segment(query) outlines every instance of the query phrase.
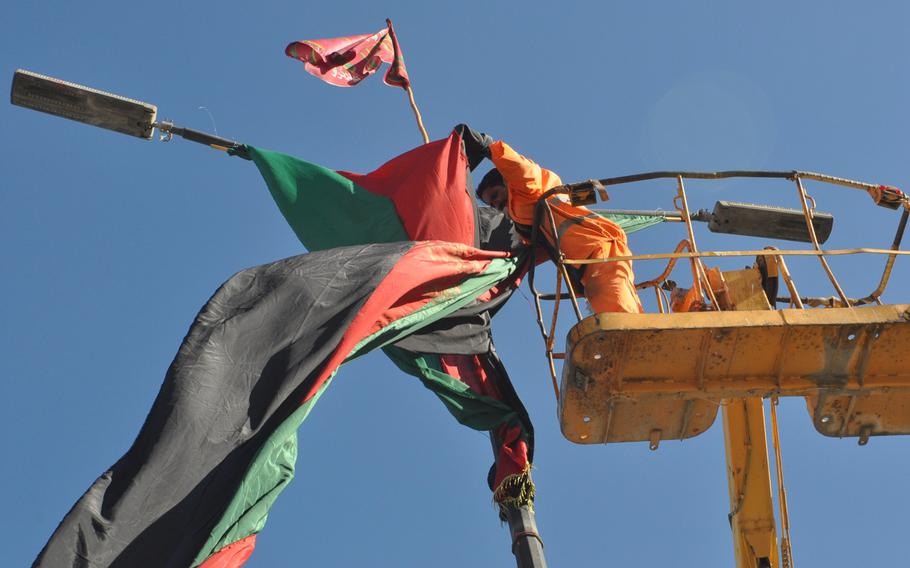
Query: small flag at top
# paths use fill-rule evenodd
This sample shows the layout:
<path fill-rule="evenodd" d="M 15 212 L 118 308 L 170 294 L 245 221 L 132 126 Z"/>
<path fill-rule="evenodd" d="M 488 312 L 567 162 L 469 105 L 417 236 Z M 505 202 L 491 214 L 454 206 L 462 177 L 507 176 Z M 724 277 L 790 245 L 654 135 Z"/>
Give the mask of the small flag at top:
<path fill-rule="evenodd" d="M 288 45 L 285 54 L 304 63 L 306 71 L 332 85 L 343 87 L 354 86 L 368 76 L 376 72 L 383 62 L 391 64 L 383 80 L 388 85 L 409 89 L 410 83 L 401 51 L 390 20 L 386 20 L 387 27 L 375 33 L 355 36 L 325 39 L 297 41 Z"/>

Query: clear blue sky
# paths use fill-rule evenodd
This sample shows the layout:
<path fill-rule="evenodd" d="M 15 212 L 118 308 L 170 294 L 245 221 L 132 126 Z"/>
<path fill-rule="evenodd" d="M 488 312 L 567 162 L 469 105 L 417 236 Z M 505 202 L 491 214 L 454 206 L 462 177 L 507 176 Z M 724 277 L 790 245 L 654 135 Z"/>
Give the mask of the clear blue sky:
<path fill-rule="evenodd" d="M 908 187 L 910 77 L 905 37 L 910 8 L 906 2 L 668 2 L 554 3 L 268 2 L 261 5 L 219 2 L 83 3 L 11 2 L 0 25 L 0 75 L 6 82 L 21 67 L 157 104 L 161 118 L 211 131 L 210 110 L 220 135 L 293 154 L 334 168 L 365 172 L 421 142 L 404 94 L 373 77 L 353 90 L 319 83 L 282 52 L 289 41 L 373 32 L 393 17 L 421 110 L 432 138 L 463 121 L 495 135 L 571 181 L 658 169 L 801 169 Z M 187 142 L 147 142 L 3 104 L 0 108 L 0 233 L 2 320 L 0 327 L 0 480 L 6 488 L 1 526 L 7 567 L 28 565 L 74 501 L 132 443 L 190 321 L 217 286 L 237 270 L 302 252 L 251 164 Z M 484 480 L 492 457 L 486 436 L 460 427 L 429 392 L 375 353 L 344 368 L 301 431 L 297 479 L 277 503 L 248 567 L 307 566 L 511 566 L 508 531 L 499 524 Z M 550 566 L 731 566 L 732 560 L 721 428 L 650 452 L 644 444 L 579 447 L 561 438 L 542 350 L 525 289 L 495 321 L 496 344 L 537 427 L 538 520 Z M 782 404 L 783 443 L 795 558 L 799 567 L 906 565 L 907 472 L 910 466 L 910 439 L 874 438 L 867 447 L 815 434 L 802 400 Z M 858 192 L 811 187 L 820 208 L 838 216 L 830 246 L 888 246 L 897 218 Z M 709 207 L 722 196 L 795 207 L 791 185 L 692 185 L 694 207 Z M 614 206 L 671 209 L 672 184 L 613 191 Z M 875 287 L 882 260 L 867 263 L 834 262 L 850 295 L 864 295 Z M 630 242 L 638 253 L 668 249 L 684 236 L 677 225 L 634 234 Z M 815 263 L 796 263 L 803 293 L 830 295 Z M 901 262 L 887 301 L 906 302 L 907 264 Z M 639 263 L 638 278 L 654 277 L 661 267 Z M 765 244 L 744 238 L 723 248 Z M 723 243 L 699 233 L 703 248 Z"/>

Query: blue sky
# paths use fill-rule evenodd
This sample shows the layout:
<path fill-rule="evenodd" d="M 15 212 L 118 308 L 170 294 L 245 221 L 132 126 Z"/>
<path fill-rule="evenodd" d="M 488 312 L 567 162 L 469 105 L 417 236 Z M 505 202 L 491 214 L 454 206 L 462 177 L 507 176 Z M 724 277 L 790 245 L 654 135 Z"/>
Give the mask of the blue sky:
<path fill-rule="evenodd" d="M 330 88 L 282 53 L 289 41 L 373 32 L 393 18 L 427 128 L 436 139 L 462 121 L 502 139 L 570 181 L 663 169 L 803 169 L 906 188 L 910 89 L 905 35 L 910 9 L 906 2 L 743 2 L 479 3 L 338 2 L 326 3 L 16 3 L 6 7 L 0 35 L 0 77 L 24 68 L 157 104 L 160 117 L 201 130 L 216 130 L 223 136 L 292 154 L 330 167 L 365 172 L 421 142 L 404 94 L 373 77 L 354 89 Z M 0 296 L 5 299 L 0 334 L 0 482 L 8 488 L 0 526 L 9 567 L 28 565 L 79 494 L 128 448 L 195 313 L 222 281 L 246 267 L 301 253 L 253 165 L 184 141 L 148 142 L 0 104 L 0 252 L 4 265 Z M 297 481 L 281 496 L 248 566 L 507 566 L 512 563 L 507 530 L 499 525 L 484 479 L 492 457 L 485 436 L 459 426 L 429 392 L 375 353 L 345 367 L 301 430 Z M 495 322 L 496 345 L 537 427 L 536 471 L 538 521 L 551 566 L 605 565 L 726 567 L 732 562 L 721 426 L 686 442 L 665 442 L 656 453 L 641 444 L 582 447 L 563 440 L 527 290 L 522 289 Z M 910 440 L 897 437 L 873 439 L 867 447 L 815 433 L 802 400 L 784 400 L 780 410 L 795 559 L 800 567 L 906 565 L 905 526 Z M 897 218 L 860 193 L 809 186 L 820 208 L 837 216 L 830 247 L 888 246 Z M 709 207 L 720 197 L 798 207 L 791 184 L 692 184 L 693 207 Z M 838 260 L 832 263 L 850 295 L 864 295 L 876 287 L 883 260 Z M 669 209 L 674 187 L 667 183 L 613 190 L 611 206 Z M 636 233 L 629 241 L 636 252 L 665 251 L 685 236 L 677 225 Z M 793 262 L 802 293 L 831 295 L 816 263 Z M 767 242 L 749 239 L 721 240 L 703 231 L 698 236 L 702 248 L 758 248 Z M 907 264 L 900 262 L 886 301 L 906 303 Z M 653 278 L 662 267 L 638 263 L 638 278 Z"/>

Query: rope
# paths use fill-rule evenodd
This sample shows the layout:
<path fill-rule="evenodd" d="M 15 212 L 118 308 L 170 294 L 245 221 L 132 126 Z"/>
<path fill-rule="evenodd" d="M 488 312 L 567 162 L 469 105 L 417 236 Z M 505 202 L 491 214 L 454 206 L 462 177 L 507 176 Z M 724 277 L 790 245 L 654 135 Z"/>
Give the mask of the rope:
<path fill-rule="evenodd" d="M 544 547 L 544 543 L 538 533 L 533 531 L 520 531 L 513 534 L 512 545 L 512 553 L 515 554 L 515 551 L 518 544 L 518 539 L 525 537 L 529 537 L 534 538 L 539 542 L 542 548 Z"/>

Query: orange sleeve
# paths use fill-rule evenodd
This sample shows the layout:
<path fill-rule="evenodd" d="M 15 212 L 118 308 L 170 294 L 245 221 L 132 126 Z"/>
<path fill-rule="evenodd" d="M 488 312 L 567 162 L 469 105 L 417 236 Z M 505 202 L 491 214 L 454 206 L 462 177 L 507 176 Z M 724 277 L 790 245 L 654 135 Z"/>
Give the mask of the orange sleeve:
<path fill-rule="evenodd" d="M 509 213 L 514 221 L 525 224 L 532 224 L 534 207 L 539 198 L 548 190 L 562 184 L 561 180 L 558 175 L 551 171 L 543 168 L 531 160 L 519 154 L 503 141 L 496 141 L 490 146 L 491 160 L 503 176 L 509 195 Z"/>

